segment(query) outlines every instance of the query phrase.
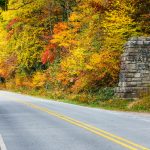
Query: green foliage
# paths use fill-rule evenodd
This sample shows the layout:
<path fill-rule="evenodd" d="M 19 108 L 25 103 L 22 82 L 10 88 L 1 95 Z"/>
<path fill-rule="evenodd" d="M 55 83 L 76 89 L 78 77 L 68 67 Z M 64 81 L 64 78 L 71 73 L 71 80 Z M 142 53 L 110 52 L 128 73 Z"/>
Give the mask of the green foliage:
<path fill-rule="evenodd" d="M 7 8 L 8 0 L 0 0 L 0 6 L 3 10 L 7 10 Z"/>
<path fill-rule="evenodd" d="M 150 1 L 148 0 L 132 0 L 132 4 L 134 7 L 134 11 L 132 15 L 132 17 L 138 24 L 143 34 L 148 35 L 150 34 Z"/>
<path fill-rule="evenodd" d="M 107 108 L 110 109 L 127 110 L 127 108 L 129 104 L 130 101 L 128 100 L 121 100 L 123 99 L 119 100 L 117 99 L 115 100 L 109 100 L 104 102 L 100 102 L 99 105 L 101 107 Z"/>
<path fill-rule="evenodd" d="M 114 88 L 109 88 L 108 87 L 104 88 L 99 89 L 98 93 L 97 91 L 97 94 L 100 100 L 98 101 L 105 101 L 111 99 L 114 95 Z"/>
<path fill-rule="evenodd" d="M 148 97 L 145 97 L 140 100 L 135 101 L 130 107 L 130 109 L 137 111 L 150 111 L 150 96 L 146 96 Z"/>

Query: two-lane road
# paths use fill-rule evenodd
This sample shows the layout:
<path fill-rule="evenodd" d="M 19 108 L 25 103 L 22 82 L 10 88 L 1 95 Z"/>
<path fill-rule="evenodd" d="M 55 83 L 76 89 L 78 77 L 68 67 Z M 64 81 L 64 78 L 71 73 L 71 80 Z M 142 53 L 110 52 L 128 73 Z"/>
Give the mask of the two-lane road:
<path fill-rule="evenodd" d="M 97 109 L 78 106 L 70 104 L 66 104 L 61 102 L 51 101 L 42 100 L 42 99 L 4 91 L 0 91 L 0 149 L 5 150 L 5 145 L 8 150 L 128 150 L 126 149 L 135 150 L 150 150 L 150 115 L 148 114 L 127 113 L 123 112 L 109 111 L 101 109 Z"/>

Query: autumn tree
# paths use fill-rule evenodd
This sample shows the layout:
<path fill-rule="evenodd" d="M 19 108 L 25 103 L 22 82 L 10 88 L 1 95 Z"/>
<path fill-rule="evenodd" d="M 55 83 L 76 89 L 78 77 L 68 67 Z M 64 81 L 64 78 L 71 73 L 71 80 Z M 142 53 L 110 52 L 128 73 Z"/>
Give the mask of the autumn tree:
<path fill-rule="evenodd" d="M 80 1 L 74 12 L 72 12 L 67 23 L 60 23 L 55 26 L 53 39 L 51 40 L 53 43 L 57 43 L 60 47 L 64 47 L 69 52 L 62 59 L 61 64 L 61 75 L 64 71 L 65 76 L 67 71 L 68 75 L 68 86 L 72 85 L 72 91 L 78 90 L 77 92 L 84 90 L 93 88 L 97 88 L 101 86 L 112 86 L 117 83 L 119 70 L 119 58 L 123 48 L 123 46 L 127 39 L 132 36 L 137 35 L 136 28 L 136 24 L 133 20 L 128 13 L 132 10 L 125 1 L 108 1 L 107 3 L 104 1 L 90 0 L 85 1 Z"/>
<path fill-rule="evenodd" d="M 63 91 L 81 93 L 91 91 L 98 91 L 100 87 L 115 86 L 118 81 L 118 76 L 120 69 L 120 56 L 123 50 L 123 46 L 131 36 L 150 35 L 149 29 L 149 18 L 150 10 L 148 6 L 150 5 L 149 1 L 133 0 L 10 0 L 9 1 L 0 0 L 0 7 L 2 8 L 0 11 L 0 77 L 15 80 L 17 85 L 35 88 L 41 88 L 48 85 L 57 91 L 61 89 Z"/>

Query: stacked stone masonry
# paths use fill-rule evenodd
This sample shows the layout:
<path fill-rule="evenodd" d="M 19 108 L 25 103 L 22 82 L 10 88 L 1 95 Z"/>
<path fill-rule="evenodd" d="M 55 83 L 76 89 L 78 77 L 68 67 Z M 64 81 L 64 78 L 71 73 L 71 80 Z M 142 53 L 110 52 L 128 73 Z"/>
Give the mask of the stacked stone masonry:
<path fill-rule="evenodd" d="M 121 61 L 121 68 L 119 80 L 119 84 L 116 90 L 116 93 L 118 97 L 123 98 L 137 98 L 144 93 L 149 93 L 150 95 L 150 37 L 139 37 L 137 38 L 131 38 L 127 43 L 125 46 L 124 53 L 122 54 Z"/>

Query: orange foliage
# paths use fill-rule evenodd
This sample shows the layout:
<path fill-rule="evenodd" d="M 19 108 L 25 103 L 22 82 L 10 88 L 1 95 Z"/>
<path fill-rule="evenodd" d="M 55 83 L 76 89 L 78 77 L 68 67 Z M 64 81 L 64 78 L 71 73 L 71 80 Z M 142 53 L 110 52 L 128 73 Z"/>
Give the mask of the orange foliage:
<path fill-rule="evenodd" d="M 24 87 L 33 88 L 32 81 L 30 77 L 24 76 L 16 76 L 15 79 L 15 86 L 18 87 Z"/>
<path fill-rule="evenodd" d="M 54 31 L 53 29 L 54 33 L 53 38 L 51 41 L 53 43 L 57 44 L 61 47 L 68 48 L 68 49 L 72 47 L 77 44 L 77 42 L 76 35 L 79 30 L 81 26 L 79 22 L 74 21 L 75 18 L 73 18 L 77 15 L 74 14 L 70 16 L 71 18 L 71 22 L 67 23 L 65 22 L 61 22 L 59 23 L 54 26 Z"/>
<path fill-rule="evenodd" d="M 72 81 L 69 76 L 68 72 L 66 71 L 58 73 L 57 78 L 58 81 L 62 83 L 61 84 L 65 86 L 70 82 Z"/>
<path fill-rule="evenodd" d="M 63 22 L 61 22 L 55 25 L 53 30 L 54 34 L 57 34 L 62 32 L 63 31 L 68 29 L 68 27 L 67 23 Z"/>
<path fill-rule="evenodd" d="M 3 62 L 0 62 L 0 76 L 6 78 L 8 78 L 14 73 L 15 69 L 16 65 L 15 67 L 16 63 L 16 60 L 17 62 L 16 57 L 17 56 L 10 56 L 8 59 Z"/>

